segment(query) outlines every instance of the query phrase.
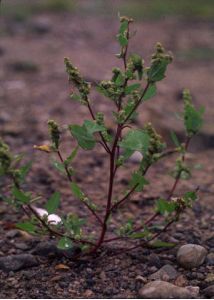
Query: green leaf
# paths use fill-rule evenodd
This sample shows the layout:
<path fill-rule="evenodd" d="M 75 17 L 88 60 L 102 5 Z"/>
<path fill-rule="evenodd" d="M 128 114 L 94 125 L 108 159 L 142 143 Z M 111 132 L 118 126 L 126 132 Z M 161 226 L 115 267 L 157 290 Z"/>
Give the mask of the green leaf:
<path fill-rule="evenodd" d="M 83 200 L 85 198 L 85 194 L 81 191 L 80 187 L 74 182 L 71 182 L 71 189 L 75 197 L 76 196 L 78 199 Z"/>
<path fill-rule="evenodd" d="M 122 86 L 124 83 L 124 76 L 120 73 L 117 77 L 115 81 L 115 84 L 118 86 Z"/>
<path fill-rule="evenodd" d="M 35 225 L 30 222 L 24 222 L 22 223 L 17 223 L 16 226 L 17 228 L 32 234 L 35 233 L 36 227 Z"/>
<path fill-rule="evenodd" d="M 12 193 L 15 198 L 19 201 L 24 204 L 28 204 L 30 202 L 31 196 L 26 193 L 25 193 L 17 188 L 17 187 L 14 186 L 12 190 Z"/>
<path fill-rule="evenodd" d="M 89 134 L 92 134 L 96 132 L 104 131 L 106 129 L 103 125 L 99 125 L 93 121 L 87 120 L 85 120 L 84 123 L 84 125 L 83 125 L 87 130 Z"/>
<path fill-rule="evenodd" d="M 184 123 L 188 136 L 191 136 L 198 133 L 201 128 L 203 124 L 203 120 L 202 116 L 204 112 L 204 108 L 202 108 L 197 111 L 192 104 L 187 104 L 186 106 L 185 104 L 184 115 Z"/>
<path fill-rule="evenodd" d="M 125 34 L 125 32 L 128 28 L 128 22 L 129 21 L 126 20 L 122 21 L 119 29 L 119 33 L 123 35 Z"/>
<path fill-rule="evenodd" d="M 158 201 L 157 199 L 156 206 L 156 211 L 163 215 L 166 213 L 171 213 L 176 210 L 176 203 L 167 201 L 164 199 L 159 199 Z"/>
<path fill-rule="evenodd" d="M 92 134 L 89 134 L 85 126 L 74 125 L 70 125 L 69 128 L 72 134 L 77 141 L 80 147 L 86 150 L 90 150 L 93 149 L 96 143 L 94 138 Z"/>
<path fill-rule="evenodd" d="M 183 197 L 183 199 L 187 207 L 191 207 L 193 202 L 197 200 L 197 193 L 194 191 L 189 191 L 191 192 L 186 192 Z"/>
<path fill-rule="evenodd" d="M 73 245 L 72 244 L 71 240 L 70 239 L 66 237 L 62 237 L 59 241 L 57 247 L 58 248 L 62 250 L 66 250 L 71 249 Z"/>
<path fill-rule="evenodd" d="M 128 39 L 122 34 L 118 34 L 120 35 L 117 35 L 118 42 L 119 42 L 121 47 L 125 47 L 128 43 Z"/>
<path fill-rule="evenodd" d="M 176 147 L 180 147 L 180 143 L 177 137 L 177 136 L 174 131 L 171 130 L 170 133 L 171 138 Z"/>
<path fill-rule="evenodd" d="M 129 220 L 123 225 L 119 228 L 118 232 L 120 236 L 126 236 L 130 234 L 133 230 L 133 220 L 129 219 L 131 220 Z"/>
<path fill-rule="evenodd" d="M 78 150 L 79 147 L 77 147 L 79 146 L 75 147 L 71 153 L 66 159 L 64 162 L 65 165 L 67 165 L 73 161 L 77 154 Z"/>
<path fill-rule="evenodd" d="M 174 243 L 165 242 L 160 240 L 157 240 L 150 242 L 149 245 L 155 248 L 171 248 L 176 246 L 176 244 Z"/>
<path fill-rule="evenodd" d="M 128 85 L 125 89 L 125 94 L 128 95 L 132 93 L 134 91 L 140 87 L 140 84 L 138 83 L 134 83 L 136 84 L 133 84 L 129 86 Z"/>
<path fill-rule="evenodd" d="M 154 84 L 150 84 L 143 98 L 144 101 L 146 101 L 150 99 L 156 95 L 156 90 L 157 92 L 156 85 Z"/>
<path fill-rule="evenodd" d="M 132 176 L 132 177 L 129 185 L 132 189 L 136 184 L 137 186 L 135 190 L 137 192 L 141 192 L 146 184 L 150 184 L 149 183 L 142 174 L 139 174 L 141 173 L 137 171 L 133 173 Z"/>
<path fill-rule="evenodd" d="M 134 151 L 138 151 L 144 154 L 147 152 L 149 145 L 150 138 L 148 134 L 145 131 L 137 129 L 133 129 L 128 132 L 119 144 L 125 151 L 127 153 L 130 155 L 132 155 Z"/>
<path fill-rule="evenodd" d="M 163 58 L 164 59 L 159 60 L 155 60 L 152 64 L 148 72 L 148 79 L 150 82 L 154 82 L 162 80 L 165 76 L 165 73 L 168 63 L 169 65 L 169 61 L 168 60 Z"/>
<path fill-rule="evenodd" d="M 93 149 L 96 143 L 96 142 L 93 135 L 96 131 L 97 132 L 105 130 L 105 127 L 97 124 L 93 121 L 86 120 L 82 126 L 78 125 L 70 125 L 69 128 L 73 136 L 77 139 L 79 146 L 86 150 L 90 150 Z"/>
<path fill-rule="evenodd" d="M 189 191 L 191 192 L 186 192 L 184 196 L 186 198 L 188 198 L 192 200 L 193 201 L 195 201 L 197 198 L 197 193 L 194 191 Z"/>
<path fill-rule="evenodd" d="M 55 192 L 50 198 L 46 204 L 45 207 L 49 214 L 50 214 L 54 213 L 59 206 L 60 202 L 60 194 L 59 192 Z"/>
<path fill-rule="evenodd" d="M 135 239 L 146 238 L 150 236 L 151 234 L 147 228 L 145 228 L 143 232 L 138 232 L 130 234 L 129 237 Z"/>
<path fill-rule="evenodd" d="M 81 227 L 85 224 L 85 220 L 78 217 L 77 215 L 73 214 L 68 214 L 66 218 L 63 222 L 66 229 L 72 236 L 77 238 L 81 237 L 82 230 Z"/>
<path fill-rule="evenodd" d="M 129 116 L 130 115 L 130 116 L 129 119 L 131 120 L 137 117 L 137 113 L 138 112 L 134 111 L 133 110 L 134 106 L 135 106 L 135 102 L 130 99 L 129 99 L 127 103 L 124 107 L 123 109 L 125 113 L 126 118 L 128 116 Z M 131 116 L 130 113 L 133 111 L 132 115 L 131 113 Z"/>

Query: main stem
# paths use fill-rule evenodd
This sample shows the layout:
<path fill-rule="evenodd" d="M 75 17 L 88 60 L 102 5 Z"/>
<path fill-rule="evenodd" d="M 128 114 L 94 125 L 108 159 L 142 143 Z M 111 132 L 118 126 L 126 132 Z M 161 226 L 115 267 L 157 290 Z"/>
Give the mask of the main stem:
<path fill-rule="evenodd" d="M 110 155 L 109 177 L 109 185 L 108 192 L 107 203 L 106 208 L 105 215 L 101 232 L 99 239 L 96 245 L 90 252 L 90 253 L 94 253 L 99 249 L 102 244 L 104 240 L 107 229 L 107 222 L 111 213 L 111 209 L 113 190 L 114 181 L 115 171 L 115 157 L 117 146 L 118 140 L 120 136 L 122 128 L 122 124 L 118 124 L 114 142 L 112 148 Z"/>

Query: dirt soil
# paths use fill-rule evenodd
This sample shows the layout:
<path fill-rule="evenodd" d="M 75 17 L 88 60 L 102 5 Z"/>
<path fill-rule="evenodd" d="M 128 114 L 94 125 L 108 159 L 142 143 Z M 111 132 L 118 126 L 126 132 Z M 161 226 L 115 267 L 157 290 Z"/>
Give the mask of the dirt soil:
<path fill-rule="evenodd" d="M 172 128 L 182 137 L 182 127 L 173 112 L 182 110 L 181 92 L 184 87 L 189 87 L 193 92 L 194 101 L 198 105 L 202 104 L 206 106 L 206 121 L 202 132 L 192 144 L 188 161 L 203 164 L 201 169 L 194 169 L 192 180 L 181 182 L 176 193 L 193 189 L 200 185 L 200 199 L 193 208 L 182 215 L 181 221 L 170 228 L 168 232 L 162 235 L 163 241 L 176 242 L 177 246 L 171 249 L 145 249 L 139 248 L 130 253 L 122 253 L 116 256 L 114 250 L 123 246 L 121 243 L 106 247 L 102 255 L 91 260 L 87 258 L 74 262 L 55 253 L 51 255 L 38 255 L 35 251 L 41 240 L 23 233 L 14 229 L 17 221 L 25 217 L 11 209 L 2 201 L 0 209 L 0 257 L 12 254 L 31 253 L 39 260 L 37 266 L 8 273 L 0 271 L 0 298 L 136 298 L 140 288 L 149 281 L 148 277 L 166 264 L 171 264 L 177 271 L 181 281 L 174 279 L 170 281 L 178 285 L 200 287 L 200 298 L 205 297 L 203 290 L 214 282 L 214 266 L 207 261 L 197 269 L 187 270 L 180 267 L 176 261 L 177 250 L 181 244 L 193 243 L 202 245 L 212 254 L 214 250 L 214 216 L 213 199 L 214 185 L 213 180 L 214 168 L 213 137 L 214 133 L 213 124 L 214 111 L 212 103 L 214 90 L 212 80 L 214 66 L 211 60 L 192 59 L 188 60 L 175 57 L 174 64 L 170 67 L 165 80 L 158 85 L 158 95 L 142 108 L 138 121 L 139 125 L 150 119 L 161 134 L 169 141 L 168 131 Z M 27 152 L 27 158 L 34 158 L 33 170 L 28 180 L 30 188 L 40 194 L 46 199 L 54 190 L 62 192 L 63 201 L 60 208 L 62 213 L 70 211 L 77 213 L 82 217 L 88 216 L 88 222 L 93 233 L 96 227 L 94 220 L 77 200 L 71 194 L 67 182 L 52 168 L 47 155 L 33 151 L 33 145 L 45 143 L 48 139 L 47 119 L 54 119 L 62 125 L 81 122 L 89 117 L 87 109 L 69 100 L 69 89 L 63 63 L 64 56 L 70 57 L 88 80 L 96 81 L 100 79 L 108 79 L 111 75 L 111 69 L 115 64 L 119 66 L 120 62 L 113 56 L 119 49 L 114 37 L 117 32 L 118 23 L 110 18 L 63 14 L 59 15 L 45 15 L 35 16 L 25 22 L 12 21 L 2 17 L 1 21 L 0 56 L 0 133 L 14 152 Z M 152 21 L 134 24 L 137 34 L 132 42 L 132 50 L 143 54 L 148 65 L 155 41 L 160 41 L 174 53 L 182 53 L 195 47 L 212 47 L 212 37 L 213 23 L 181 22 L 175 19 Z M 152 167 L 148 174 L 151 185 L 147 187 L 143 195 L 137 193 L 115 217 L 110 227 L 112 231 L 125 219 L 137 216 L 138 222 L 151 215 L 153 202 L 158 197 L 167 195 L 174 180 L 167 175 L 173 164 L 165 160 Z M 107 165 L 105 154 L 98 145 L 92 153 L 81 151 L 74 164 L 77 169 L 76 179 L 98 205 L 103 206 L 106 197 Z M 94 93 L 92 102 L 97 111 L 102 111 L 111 116 L 112 104 Z M 136 166 L 132 161 L 118 175 L 116 182 L 121 189 L 127 186 L 127 177 Z M 64 134 L 63 156 L 76 144 Z M 114 123 L 110 120 L 107 125 L 112 128 Z M 0 182 L 0 187 L 4 189 L 4 182 Z"/>

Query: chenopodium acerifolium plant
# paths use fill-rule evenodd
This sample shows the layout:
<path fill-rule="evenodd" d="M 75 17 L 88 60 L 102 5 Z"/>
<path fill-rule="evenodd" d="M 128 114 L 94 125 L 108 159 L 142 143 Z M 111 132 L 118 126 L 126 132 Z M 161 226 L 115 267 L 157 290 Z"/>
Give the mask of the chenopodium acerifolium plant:
<path fill-rule="evenodd" d="M 137 54 L 129 54 L 128 47 L 131 35 L 130 26 L 133 20 L 126 17 L 121 17 L 119 32 L 117 37 L 120 47 L 120 53 L 116 55 L 122 62 L 123 67 L 112 69 L 112 77 L 108 80 L 104 80 L 96 84 L 96 90 L 109 101 L 114 102 L 115 110 L 112 116 L 115 122 L 115 128 L 112 134 L 107 127 L 104 113 L 95 111 L 92 102 L 89 97 L 91 90 L 91 86 L 82 76 L 79 71 L 68 58 L 64 59 L 67 74 L 73 91 L 70 97 L 88 108 L 90 119 L 84 121 L 82 125 L 71 124 L 66 127 L 77 144 L 68 157 L 64 158 L 61 151 L 61 130 L 58 124 L 52 120 L 48 121 L 49 132 L 51 139 L 51 145 L 33 146 L 37 149 L 50 154 L 54 154 L 59 158 L 55 165 L 58 170 L 64 173 L 67 179 L 74 197 L 80 200 L 98 224 L 96 234 L 90 235 L 90 224 L 71 212 L 66 217 L 55 215 L 60 203 L 60 192 L 55 192 L 46 202 L 45 209 L 37 208 L 34 204 L 40 197 L 31 192 L 27 191 L 23 184 L 30 167 L 29 164 L 19 167 L 20 161 L 19 156 L 13 156 L 5 143 L 0 142 L 0 175 L 8 175 L 12 180 L 12 188 L 9 196 L 5 197 L 6 201 L 24 211 L 28 219 L 24 222 L 17 224 L 17 227 L 32 234 L 47 234 L 58 238 L 58 247 L 62 249 L 69 249 L 77 244 L 81 250 L 81 255 L 96 253 L 104 244 L 120 240 L 131 241 L 132 245 L 124 251 L 151 244 L 158 247 L 169 246 L 169 244 L 158 239 L 159 235 L 164 231 L 174 222 L 179 220 L 179 215 L 197 199 L 197 190 L 187 191 L 182 195 L 175 197 L 174 193 L 179 180 L 187 178 L 191 175 L 190 169 L 186 162 L 186 153 L 192 137 L 198 133 L 202 125 L 203 108 L 198 110 L 194 107 L 190 93 L 186 88 L 183 93 L 184 109 L 182 116 L 187 139 L 181 143 L 174 132 L 170 134 L 175 145 L 174 149 L 167 149 L 162 137 L 157 133 L 151 123 L 145 124 L 143 128 L 134 128 L 133 124 L 137 114 L 138 108 L 155 95 L 157 83 L 165 78 L 168 65 L 172 62 L 172 55 L 166 52 L 160 43 L 157 44 L 149 66 L 145 67 L 143 58 Z M 139 224 L 135 219 L 127 220 L 114 232 L 109 232 L 109 225 L 115 212 L 125 205 L 135 192 L 142 192 L 149 182 L 146 178 L 147 171 L 156 162 L 176 152 L 178 156 L 173 173 L 174 183 L 167 197 L 161 197 L 155 202 L 153 215 Z M 106 153 L 106 158 L 109 162 L 109 177 L 106 197 L 103 204 L 103 208 L 95 206 L 95 201 L 77 184 L 72 164 L 80 148 L 86 151 L 92 150 L 96 146 L 103 147 Z M 115 179 L 120 168 L 124 166 L 136 150 L 142 154 L 142 158 L 136 170 L 130 175 L 128 187 L 121 196 L 115 194 Z M 91 231 L 95 230 L 94 224 Z"/>

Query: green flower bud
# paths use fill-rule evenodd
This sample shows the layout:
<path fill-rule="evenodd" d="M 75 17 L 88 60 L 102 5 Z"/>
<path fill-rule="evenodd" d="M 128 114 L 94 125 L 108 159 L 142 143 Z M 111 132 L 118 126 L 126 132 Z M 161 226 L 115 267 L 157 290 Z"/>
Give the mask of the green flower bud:
<path fill-rule="evenodd" d="M 64 58 L 64 62 L 66 67 L 66 72 L 67 72 L 69 77 L 69 81 L 73 82 L 76 88 L 78 89 L 82 99 L 85 105 L 87 102 L 88 96 L 90 92 L 91 85 L 83 79 L 79 71 L 76 67 L 74 67 L 70 60 L 68 58 Z"/>
<path fill-rule="evenodd" d="M 58 124 L 53 120 L 49 120 L 48 123 L 49 131 L 52 142 L 54 148 L 57 149 L 59 148 L 60 132 Z"/>

